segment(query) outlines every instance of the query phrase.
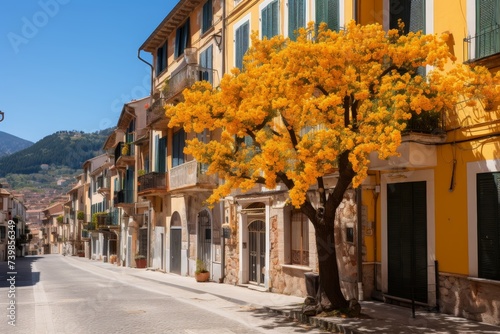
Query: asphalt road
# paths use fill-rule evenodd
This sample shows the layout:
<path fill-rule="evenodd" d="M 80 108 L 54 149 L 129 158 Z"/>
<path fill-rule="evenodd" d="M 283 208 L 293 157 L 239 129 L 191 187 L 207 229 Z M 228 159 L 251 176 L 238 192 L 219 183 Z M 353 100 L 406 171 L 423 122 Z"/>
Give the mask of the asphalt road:
<path fill-rule="evenodd" d="M 6 262 L 0 264 L 0 315 L 0 333 L 197 333 L 312 333 L 325 333 L 319 330 L 303 327 L 287 319 L 268 315 L 264 311 L 247 309 L 222 298 L 207 294 L 199 294 L 121 273 L 108 271 L 92 266 L 84 266 L 76 267 L 59 255 L 28 257 L 16 259 L 14 267 L 9 268 Z"/>

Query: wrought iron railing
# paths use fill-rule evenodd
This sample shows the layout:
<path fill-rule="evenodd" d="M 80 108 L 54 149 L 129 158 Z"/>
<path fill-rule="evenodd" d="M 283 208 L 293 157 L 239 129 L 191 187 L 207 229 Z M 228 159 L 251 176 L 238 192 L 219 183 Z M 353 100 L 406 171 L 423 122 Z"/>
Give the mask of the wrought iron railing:
<path fill-rule="evenodd" d="M 416 133 L 435 134 L 440 134 L 445 131 L 445 127 L 443 113 L 439 112 L 431 112 L 433 111 L 426 112 L 424 111 L 419 114 L 412 112 L 412 118 L 406 121 L 407 125 L 403 133 L 408 133 L 412 132 Z"/>
<path fill-rule="evenodd" d="M 167 183 L 167 173 L 151 172 L 144 175 L 138 176 L 138 192 L 141 192 L 152 189 L 166 189 Z"/>
<path fill-rule="evenodd" d="M 500 26 L 496 25 L 474 36 L 469 36 L 464 39 L 464 53 L 465 51 L 464 60 L 467 61 L 472 61 L 486 57 L 500 52 Z"/>

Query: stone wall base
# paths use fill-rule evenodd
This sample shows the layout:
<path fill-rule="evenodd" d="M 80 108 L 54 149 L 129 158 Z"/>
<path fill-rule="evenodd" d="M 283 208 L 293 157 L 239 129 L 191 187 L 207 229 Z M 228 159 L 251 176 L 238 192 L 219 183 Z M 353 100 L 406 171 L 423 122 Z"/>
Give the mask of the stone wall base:
<path fill-rule="evenodd" d="M 500 282 L 467 277 L 453 274 L 440 273 L 439 278 L 439 306 L 442 313 L 452 314 L 452 315 L 495 325 L 500 325 Z"/>

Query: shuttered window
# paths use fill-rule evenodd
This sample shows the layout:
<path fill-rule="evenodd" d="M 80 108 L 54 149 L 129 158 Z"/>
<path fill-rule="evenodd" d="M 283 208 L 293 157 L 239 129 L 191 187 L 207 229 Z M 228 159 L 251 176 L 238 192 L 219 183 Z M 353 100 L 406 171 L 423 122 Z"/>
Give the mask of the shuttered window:
<path fill-rule="evenodd" d="M 165 173 L 166 171 L 166 150 L 167 138 L 163 137 L 159 139 L 158 144 L 158 154 L 157 158 L 158 164 L 158 172 L 161 173 Z"/>
<path fill-rule="evenodd" d="M 212 20 L 213 16 L 212 11 L 213 11 L 212 6 L 212 0 L 208 0 L 203 6 L 203 11 L 202 9 L 203 14 L 202 23 L 202 33 L 205 33 L 208 29 L 212 27 Z"/>
<path fill-rule="evenodd" d="M 243 70 L 243 57 L 249 47 L 249 22 L 247 21 L 235 30 L 235 66 L 241 70 Z"/>
<path fill-rule="evenodd" d="M 269 39 L 279 33 L 278 27 L 279 21 L 279 8 L 278 4 L 279 4 L 278 0 L 275 0 L 261 10 L 261 31 L 263 39 L 267 37 Z"/>
<path fill-rule="evenodd" d="M 174 133 L 173 137 L 173 141 L 172 162 L 172 166 L 174 167 L 183 164 L 185 159 L 184 160 L 184 155 L 183 151 L 185 146 L 185 133 L 184 129 L 182 129 Z"/>
<path fill-rule="evenodd" d="M 184 54 L 184 50 L 189 47 L 190 47 L 190 22 L 189 17 L 186 22 L 176 30 L 175 48 L 174 51 L 175 58 L 176 58 Z"/>
<path fill-rule="evenodd" d="M 500 172 L 494 173 L 481 173 L 476 175 L 477 189 L 477 204 L 478 248 L 478 277 L 487 279 L 500 280 Z"/>
<path fill-rule="evenodd" d="M 318 27 L 320 23 L 325 22 L 330 30 L 339 30 L 340 26 L 339 9 L 339 0 L 316 0 L 316 11 L 315 15 L 316 17 L 315 22 Z"/>
<path fill-rule="evenodd" d="M 156 62 L 156 76 L 159 76 L 167 67 L 167 42 L 161 46 L 161 47 L 157 49 Z"/>
<path fill-rule="evenodd" d="M 288 37 L 293 40 L 296 40 L 297 32 L 298 29 L 306 26 L 306 11 L 305 0 L 288 0 Z"/>
<path fill-rule="evenodd" d="M 390 29 L 398 29 L 398 19 L 401 19 L 405 23 L 404 32 L 407 33 L 410 31 L 415 32 L 422 30 L 425 34 L 425 0 L 414 0 L 404 1 L 390 0 Z"/>
<path fill-rule="evenodd" d="M 210 46 L 200 54 L 200 59 L 199 63 L 201 68 L 200 71 L 200 80 L 204 80 L 210 82 L 212 85 L 213 81 L 213 75 L 211 70 L 213 67 L 213 48 L 214 47 Z"/>
<path fill-rule="evenodd" d="M 481 58 L 500 52 L 500 2 L 497 0 L 476 0 L 476 58 Z"/>

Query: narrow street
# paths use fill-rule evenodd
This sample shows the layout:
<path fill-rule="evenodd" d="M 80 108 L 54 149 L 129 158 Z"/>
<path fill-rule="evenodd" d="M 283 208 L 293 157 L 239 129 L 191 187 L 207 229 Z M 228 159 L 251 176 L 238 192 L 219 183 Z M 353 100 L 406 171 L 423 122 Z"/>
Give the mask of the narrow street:
<path fill-rule="evenodd" d="M 20 258 L 16 260 L 15 282 L 12 286 L 6 262 L 0 262 L 0 308 L 4 314 L 0 326 L 0 333 L 222 333 L 323 333 L 320 330 L 305 328 L 282 317 L 269 315 L 266 311 L 235 303 L 236 296 L 229 296 L 225 299 L 214 295 L 206 294 L 130 275 L 118 267 L 101 267 L 59 255 L 40 256 Z M 9 314 L 15 316 L 15 327 L 9 324 Z M 9 301 L 15 299 L 15 310 L 11 313 Z M 14 293 L 14 297 L 8 295 Z"/>

